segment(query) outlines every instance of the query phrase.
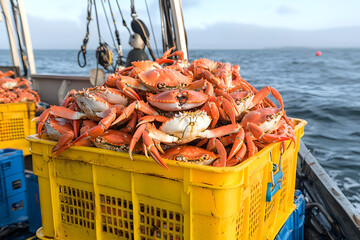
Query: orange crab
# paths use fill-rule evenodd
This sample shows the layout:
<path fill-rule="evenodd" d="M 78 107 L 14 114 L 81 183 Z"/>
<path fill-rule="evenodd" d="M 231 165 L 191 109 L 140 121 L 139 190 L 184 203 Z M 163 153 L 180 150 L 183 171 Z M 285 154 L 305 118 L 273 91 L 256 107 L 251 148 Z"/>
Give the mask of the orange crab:
<path fill-rule="evenodd" d="M 162 156 L 163 159 L 167 159 L 184 162 L 193 163 L 203 165 L 210 165 L 216 160 L 220 157 L 220 156 L 211 151 L 205 150 L 205 149 L 194 146 L 188 145 L 179 145 L 166 150 L 165 150 L 163 155 Z"/>
<path fill-rule="evenodd" d="M 162 159 L 154 142 L 159 142 L 171 145 L 174 144 L 184 144 L 200 138 L 215 138 L 238 132 L 242 127 L 238 124 L 231 124 L 212 129 L 208 129 L 211 123 L 211 118 L 204 110 L 198 110 L 193 112 L 180 112 L 173 117 L 169 118 L 160 115 L 154 116 L 146 116 L 141 119 L 138 125 L 139 126 L 132 138 L 129 153 L 131 160 L 132 158 L 132 150 L 138 140 L 142 137 L 144 145 L 145 151 L 149 151 L 153 158 L 161 165 L 166 168 L 167 168 Z M 226 152 L 223 148 L 221 143 L 219 141 L 216 145 L 218 152 Z M 158 129 L 153 125 L 148 122 L 158 121 L 163 123 Z M 226 162 L 226 156 L 216 165 L 219 166 L 225 166 Z"/>
<path fill-rule="evenodd" d="M 245 140 L 248 148 L 248 155 L 249 157 L 253 156 L 256 152 L 256 147 L 253 141 L 256 140 L 260 142 L 265 143 L 282 142 L 290 139 L 295 143 L 296 141 L 293 130 L 293 124 L 291 120 L 286 117 L 285 111 L 281 108 L 262 108 L 264 109 L 254 110 L 248 113 L 242 120 L 240 124 L 246 132 Z M 284 131 L 276 132 L 280 129 Z"/>

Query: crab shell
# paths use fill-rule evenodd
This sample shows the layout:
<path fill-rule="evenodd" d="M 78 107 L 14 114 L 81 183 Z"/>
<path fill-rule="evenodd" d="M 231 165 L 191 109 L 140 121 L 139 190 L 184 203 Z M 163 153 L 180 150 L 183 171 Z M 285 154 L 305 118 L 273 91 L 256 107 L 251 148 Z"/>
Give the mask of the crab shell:
<path fill-rule="evenodd" d="M 133 135 L 127 134 L 119 130 L 115 130 L 109 129 L 99 136 L 98 136 L 93 139 L 92 140 L 96 147 L 109 150 L 123 152 L 128 152 L 130 143 Z M 135 152 L 137 152 L 140 150 L 139 147 L 135 147 Z"/>
<path fill-rule="evenodd" d="M 191 90 L 185 90 L 181 91 L 177 90 L 172 90 L 170 91 L 162 92 L 157 94 L 153 94 L 149 93 L 147 96 L 147 101 L 153 106 L 165 111 L 175 111 L 188 110 L 202 105 L 208 100 L 208 96 L 203 93 Z"/>
<path fill-rule="evenodd" d="M 252 105 L 252 101 L 254 97 L 254 95 L 252 92 L 248 91 L 244 91 L 242 92 L 236 92 L 230 93 L 230 95 L 234 100 L 236 104 L 235 107 L 236 113 L 237 111 L 237 116 L 241 116 L 243 112 L 247 111 L 249 108 L 253 107 Z"/>
<path fill-rule="evenodd" d="M 177 143 L 181 144 L 189 142 L 200 137 L 200 133 L 206 130 L 209 126 L 211 122 L 211 117 L 208 116 L 205 111 L 199 110 L 194 112 L 180 112 L 168 121 L 164 123 L 160 126 L 159 130 L 167 134 L 178 137 L 181 140 Z"/>
<path fill-rule="evenodd" d="M 86 91 L 90 93 L 92 93 L 100 97 L 106 101 L 112 104 L 117 104 L 125 106 L 127 106 L 128 102 L 128 101 L 127 97 L 118 90 L 117 89 L 104 86 L 99 86 L 101 87 L 95 86 L 97 87 L 89 88 Z"/>
<path fill-rule="evenodd" d="M 152 70 L 140 73 L 138 76 L 142 82 L 144 84 L 152 91 L 158 92 L 159 91 L 166 91 L 172 89 L 181 89 L 189 85 L 192 81 L 191 77 L 185 76 L 179 72 L 175 70 L 171 69 L 155 69 L 153 70 Z"/>
<path fill-rule="evenodd" d="M 86 91 L 85 92 L 81 91 L 80 92 L 76 92 L 74 95 L 75 101 L 82 111 L 85 112 L 86 116 L 92 120 L 99 121 L 103 118 L 102 117 L 98 115 L 107 110 L 111 107 L 111 104 L 100 97 L 90 92 Z"/>
<path fill-rule="evenodd" d="M 48 118 L 44 125 L 46 133 L 51 140 L 53 140 L 58 141 L 63 135 L 64 134 L 68 132 L 73 131 L 73 129 L 69 121 L 61 118 Z"/>
<path fill-rule="evenodd" d="M 185 145 L 179 145 L 181 146 L 176 146 L 169 149 L 165 150 L 165 154 L 161 157 L 168 159 L 173 160 L 198 164 L 203 165 L 209 165 L 219 157 L 214 153 L 205 149 L 193 146 Z"/>
<path fill-rule="evenodd" d="M 277 129 L 279 124 L 280 120 L 284 114 L 284 111 L 278 108 L 262 108 L 264 109 L 254 110 L 245 115 L 241 122 L 241 126 L 245 129 L 247 130 L 247 126 L 249 122 L 255 124 L 260 127 L 261 130 L 265 133 L 270 133 Z"/>

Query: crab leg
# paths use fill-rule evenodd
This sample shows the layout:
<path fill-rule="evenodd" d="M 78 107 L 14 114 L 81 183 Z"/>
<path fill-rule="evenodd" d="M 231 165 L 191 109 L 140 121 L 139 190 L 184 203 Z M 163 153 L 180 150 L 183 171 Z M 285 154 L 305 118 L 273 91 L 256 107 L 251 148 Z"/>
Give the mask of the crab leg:
<path fill-rule="evenodd" d="M 49 116 L 51 108 L 47 109 L 42 113 L 38 119 L 38 123 L 37 132 L 38 137 L 40 138 L 42 129 L 45 123 Z"/>
<path fill-rule="evenodd" d="M 139 127 L 138 128 L 135 132 L 130 142 L 129 149 L 129 156 L 131 160 L 133 160 L 132 153 L 133 150 L 136 144 L 139 140 L 145 130 L 149 125 L 148 124 L 144 124 Z M 146 154 L 147 156 L 147 153 L 146 148 L 144 148 Z"/>
<path fill-rule="evenodd" d="M 148 131 L 144 131 L 143 136 L 143 141 L 146 147 L 146 149 L 157 163 L 164 167 L 165 169 L 169 170 L 167 166 L 163 161 L 161 156 L 158 150 L 155 145 L 155 144 Z"/>
<path fill-rule="evenodd" d="M 241 148 L 244 143 L 245 133 L 244 129 L 242 127 L 237 134 L 235 140 L 228 157 L 227 160 L 228 161 L 233 158 L 233 157 Z"/>
<path fill-rule="evenodd" d="M 54 148 L 53 147 L 52 152 L 56 152 L 55 153 L 52 158 L 54 158 L 59 154 L 68 148 L 72 146 L 92 146 L 93 144 L 90 140 L 86 139 L 74 143 L 74 141 L 64 141 L 66 142 L 62 145 L 61 143 L 56 149 L 55 147 L 59 144 L 56 144 Z M 94 121 L 86 120 L 84 121 L 84 125 L 80 130 L 80 132 L 81 134 L 85 132 L 89 129 L 97 125 L 96 124 Z M 59 141 L 60 142 L 61 138 Z"/>
<path fill-rule="evenodd" d="M 127 107 L 125 109 L 123 112 L 111 125 L 112 126 L 125 119 L 129 118 L 133 112 L 137 109 L 149 115 L 157 115 L 157 112 L 147 104 L 143 101 L 142 100 L 140 101 L 136 101 L 132 103 Z"/>
<path fill-rule="evenodd" d="M 217 151 L 220 157 L 220 158 L 214 161 L 213 166 L 218 167 L 225 167 L 226 165 L 227 154 L 225 148 L 221 142 L 217 139 L 215 139 L 215 143 Z"/>
<path fill-rule="evenodd" d="M 267 134 L 261 130 L 258 126 L 252 123 L 248 123 L 248 128 L 256 139 L 259 140 L 260 140 L 266 143 L 271 143 L 283 141 L 292 139 L 286 134 Z"/>
<path fill-rule="evenodd" d="M 230 125 L 222 126 L 214 129 L 208 130 L 203 131 L 205 132 L 200 132 L 199 135 L 202 138 L 215 138 L 239 132 L 242 127 L 239 125 L 241 124 L 228 124 Z"/>
<path fill-rule="evenodd" d="M 248 150 L 248 157 L 254 156 L 257 151 L 257 149 L 253 141 L 253 136 L 252 138 L 251 134 L 246 134 L 245 139 Z"/>
<path fill-rule="evenodd" d="M 237 154 L 235 154 L 235 157 L 227 161 L 226 164 L 227 167 L 234 166 L 243 161 L 246 153 L 246 146 L 247 145 L 243 144 Z"/>
<path fill-rule="evenodd" d="M 203 110 L 207 113 L 207 115 L 212 117 L 211 125 L 210 127 L 211 129 L 215 128 L 216 125 L 218 121 L 219 117 L 219 110 L 215 103 L 213 102 L 208 102 L 200 109 Z"/>
<path fill-rule="evenodd" d="M 92 128 L 88 130 L 80 136 L 75 140 L 74 139 L 74 143 L 78 142 L 84 139 L 89 139 L 87 138 L 95 137 L 101 134 L 110 127 L 111 124 L 115 119 L 119 110 L 120 112 L 122 107 L 118 108 L 114 106 L 109 109 L 105 111 L 103 115 L 105 116 L 99 123 L 99 124 Z"/>
<path fill-rule="evenodd" d="M 85 113 L 78 112 L 65 107 L 57 106 L 52 106 L 50 107 L 51 113 L 51 115 L 55 116 L 60 117 L 71 120 L 76 120 L 80 119 L 87 118 L 87 117 Z"/>
<path fill-rule="evenodd" d="M 283 102 L 282 98 L 279 92 L 273 88 L 269 86 L 268 86 L 259 90 L 255 95 L 252 101 L 253 106 L 254 106 L 261 102 L 261 100 L 265 99 L 270 93 L 278 100 L 280 104 L 280 108 L 283 109 L 284 109 Z"/>
<path fill-rule="evenodd" d="M 161 115 L 147 115 L 149 116 L 145 116 L 141 118 L 139 124 L 138 122 L 137 126 L 143 125 L 142 124 L 156 121 L 161 122 L 165 122 L 169 120 L 170 119 L 166 117 Z"/>
<path fill-rule="evenodd" d="M 120 81 L 122 80 L 117 80 L 116 83 L 117 88 L 122 91 L 125 95 L 133 99 L 137 100 L 141 100 L 141 99 L 138 95 L 135 90 L 128 86 L 123 82 Z M 126 76 L 121 76 L 124 77 Z"/>

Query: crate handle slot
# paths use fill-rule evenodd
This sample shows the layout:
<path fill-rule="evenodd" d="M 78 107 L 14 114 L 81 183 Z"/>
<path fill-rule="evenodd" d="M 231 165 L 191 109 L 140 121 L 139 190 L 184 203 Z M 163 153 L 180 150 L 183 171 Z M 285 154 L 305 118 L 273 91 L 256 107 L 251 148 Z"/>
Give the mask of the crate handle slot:
<path fill-rule="evenodd" d="M 12 168 L 11 167 L 11 161 L 3 161 L 1 164 L 1 168 L 4 170 Z"/>
<path fill-rule="evenodd" d="M 279 164 L 278 166 L 276 164 L 272 164 L 273 166 L 273 168 L 271 174 L 272 181 L 271 182 L 267 184 L 266 201 L 269 202 L 271 202 L 272 198 L 276 193 L 277 191 L 281 189 L 282 185 L 283 173 L 281 166 L 281 159 L 283 152 L 281 148 L 281 150 Z M 272 163 L 272 153 L 270 150 L 270 160 Z M 277 168 L 278 167 L 279 167 L 279 171 L 274 175 L 274 172 L 276 172 Z"/>

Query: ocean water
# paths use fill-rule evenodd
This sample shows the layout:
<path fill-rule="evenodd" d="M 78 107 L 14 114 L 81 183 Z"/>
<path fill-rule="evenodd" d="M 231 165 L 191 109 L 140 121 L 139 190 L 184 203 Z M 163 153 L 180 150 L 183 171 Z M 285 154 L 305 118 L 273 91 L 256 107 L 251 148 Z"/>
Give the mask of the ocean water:
<path fill-rule="evenodd" d="M 360 84 L 360 49 L 314 49 L 296 48 L 292 49 L 240 50 L 189 50 L 190 61 L 200 58 L 206 58 L 216 61 L 227 62 L 240 65 L 240 75 L 258 89 L 267 86 L 272 86 L 282 94 L 287 115 L 291 117 L 305 119 L 308 123 L 305 128 L 305 134 L 302 139 L 324 168 L 360 213 Z M 89 70 L 95 67 L 95 50 L 88 50 L 86 68 L 80 68 L 77 63 L 77 50 L 37 50 L 35 54 L 37 74 L 63 74 L 88 75 Z M 0 50 L 0 65 L 11 65 L 9 52 L 5 50 Z M 315 51 L 322 50 L 322 56 L 316 58 Z"/>

